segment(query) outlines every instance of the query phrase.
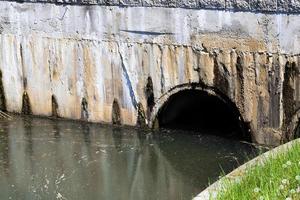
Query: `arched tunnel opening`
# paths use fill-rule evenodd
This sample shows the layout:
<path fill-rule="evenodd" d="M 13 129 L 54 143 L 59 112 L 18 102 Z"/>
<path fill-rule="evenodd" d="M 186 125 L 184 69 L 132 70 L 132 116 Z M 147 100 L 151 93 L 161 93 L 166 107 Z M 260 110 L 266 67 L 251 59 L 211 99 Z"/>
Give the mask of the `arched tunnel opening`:
<path fill-rule="evenodd" d="M 202 90 L 190 89 L 192 90 L 184 90 L 170 96 L 168 100 L 158 112 L 157 118 L 160 128 L 173 129 L 186 130 L 194 134 L 210 134 L 239 140 L 252 141 L 247 126 L 243 121 L 238 110 L 234 104 L 219 97 Z"/>

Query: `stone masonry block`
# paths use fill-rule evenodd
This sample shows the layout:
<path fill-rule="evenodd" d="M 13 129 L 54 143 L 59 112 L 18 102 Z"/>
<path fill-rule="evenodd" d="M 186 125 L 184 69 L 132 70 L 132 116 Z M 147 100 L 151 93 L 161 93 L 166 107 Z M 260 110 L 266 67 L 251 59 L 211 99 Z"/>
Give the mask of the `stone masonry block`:
<path fill-rule="evenodd" d="M 182 0 L 182 2 L 181 0 L 179 4 L 178 2 L 178 6 L 184 8 L 197 8 L 198 4 L 197 5 L 197 0 Z"/>
<path fill-rule="evenodd" d="M 226 3 L 226 9 L 229 10 L 248 10 L 250 9 L 250 5 L 249 0 L 227 0 Z"/>
<path fill-rule="evenodd" d="M 84 4 L 90 5 L 94 5 L 98 3 L 97 0 L 82 0 L 80 1 Z M 67 0 L 63 0 L 65 1 Z"/>
<path fill-rule="evenodd" d="M 98 4 L 106 5 L 110 5 L 115 6 L 120 4 L 119 1 L 120 0 L 97 0 L 100 2 Z M 104 2 L 101 2 L 102 1 Z"/>
<path fill-rule="evenodd" d="M 225 9 L 225 0 L 199 0 L 199 8 L 214 9 Z"/>
<path fill-rule="evenodd" d="M 299 13 L 300 11 L 300 0 L 288 0 L 289 4 L 288 8 L 288 12 L 297 13 Z"/>
<path fill-rule="evenodd" d="M 153 6 L 164 7 L 177 7 L 177 0 L 157 0 L 153 0 Z M 178 0 L 179 1 L 181 0 Z"/>
<path fill-rule="evenodd" d="M 177 7 L 177 1 L 181 1 L 179 0 L 160 0 L 163 6 L 164 5 L 165 5 L 169 7 Z"/>
<path fill-rule="evenodd" d="M 141 0 L 120 0 L 120 5 L 127 6 L 131 6 L 142 5 L 142 4 Z"/>
<path fill-rule="evenodd" d="M 299 13 L 300 11 L 300 0 L 277 0 L 277 11 L 281 12 L 290 13 Z"/>
<path fill-rule="evenodd" d="M 277 1 L 271 0 L 252 0 L 250 6 L 251 4 L 251 9 L 254 11 L 260 11 L 275 12 L 277 9 Z"/>
<path fill-rule="evenodd" d="M 154 6 L 154 0 L 142 0 L 142 5 L 145 7 L 150 7 Z"/>

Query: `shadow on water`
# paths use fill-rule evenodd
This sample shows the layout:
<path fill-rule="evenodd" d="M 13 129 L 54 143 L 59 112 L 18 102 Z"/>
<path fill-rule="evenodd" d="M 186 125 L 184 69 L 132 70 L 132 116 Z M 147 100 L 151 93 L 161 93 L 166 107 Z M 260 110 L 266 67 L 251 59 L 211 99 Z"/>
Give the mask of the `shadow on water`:
<path fill-rule="evenodd" d="M 4 121 L 3 124 L 3 126 L 1 126 L 0 133 L 0 167 L 0 171 L 3 172 L 4 175 L 8 176 L 9 174 L 9 142 L 8 129 L 8 125 L 7 121 Z"/>
<path fill-rule="evenodd" d="M 187 135 L 181 131 L 164 132 L 154 133 L 142 130 L 116 127 L 111 127 L 77 122 L 32 118 L 28 116 L 22 117 L 15 116 L 15 121 L 0 121 L 0 199 L 102 199 L 117 200 L 122 199 L 126 200 L 133 199 L 190 199 L 206 187 L 209 179 L 214 181 L 220 173 L 220 164 L 225 171 L 230 171 L 240 163 L 244 162 L 246 155 L 251 156 L 255 155 L 253 148 L 247 145 L 213 136 L 205 136 Z"/>

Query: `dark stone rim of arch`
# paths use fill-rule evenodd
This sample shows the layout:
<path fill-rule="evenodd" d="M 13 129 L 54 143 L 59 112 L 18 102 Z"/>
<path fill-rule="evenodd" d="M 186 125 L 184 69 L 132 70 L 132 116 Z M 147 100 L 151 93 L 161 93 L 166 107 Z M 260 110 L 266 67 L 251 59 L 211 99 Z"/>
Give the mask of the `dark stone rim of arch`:
<path fill-rule="evenodd" d="M 233 114 L 234 115 L 238 117 L 240 122 L 240 128 L 242 132 L 243 138 L 246 138 L 246 140 L 253 141 L 255 139 L 253 131 L 249 123 L 245 122 L 245 121 L 239 109 L 233 101 L 226 95 L 214 87 L 203 85 L 205 84 L 197 83 L 188 83 L 186 84 L 177 85 L 177 86 L 170 89 L 165 93 L 157 100 L 156 100 L 149 122 L 149 127 L 152 128 L 159 128 L 157 127 L 156 127 L 158 122 L 157 121 L 161 110 L 168 101 L 170 97 L 182 91 L 187 90 L 197 90 L 204 91 L 216 97 L 227 105 L 228 105 L 231 110 L 232 110 Z"/>
<path fill-rule="evenodd" d="M 278 0 L 273 1 L 269 0 L 262 1 L 254 0 L 239 0 L 241 1 L 233 0 L 172 0 L 168 1 L 164 0 L 154 0 L 150 1 L 146 0 L 45 0 L 6 0 L 6 1 L 22 3 L 47 3 L 59 5 L 76 5 L 91 6 L 95 5 L 104 6 L 132 7 L 155 7 L 176 8 L 195 9 L 218 10 L 236 12 L 251 12 L 255 13 L 278 14 L 300 14 L 300 2 L 291 2 L 291 0 L 286 1 Z"/>

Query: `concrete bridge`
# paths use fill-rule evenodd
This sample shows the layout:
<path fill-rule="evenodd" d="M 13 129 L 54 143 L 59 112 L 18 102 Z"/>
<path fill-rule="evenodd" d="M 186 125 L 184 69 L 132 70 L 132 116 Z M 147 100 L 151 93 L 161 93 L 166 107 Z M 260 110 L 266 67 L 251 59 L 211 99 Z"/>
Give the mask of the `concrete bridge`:
<path fill-rule="evenodd" d="M 0 67 L 1 71 L 0 98 L 0 108 L 10 112 L 86 120 L 86 121 L 138 126 L 160 127 L 179 126 L 207 128 L 218 126 L 230 133 L 239 129 L 240 137 L 262 144 L 278 144 L 297 136 L 300 102 L 300 1 L 220 0 L 142 0 L 84 0 L 80 1 L 68 0 L 24 0 L 22 1 L 0 1 Z"/>

